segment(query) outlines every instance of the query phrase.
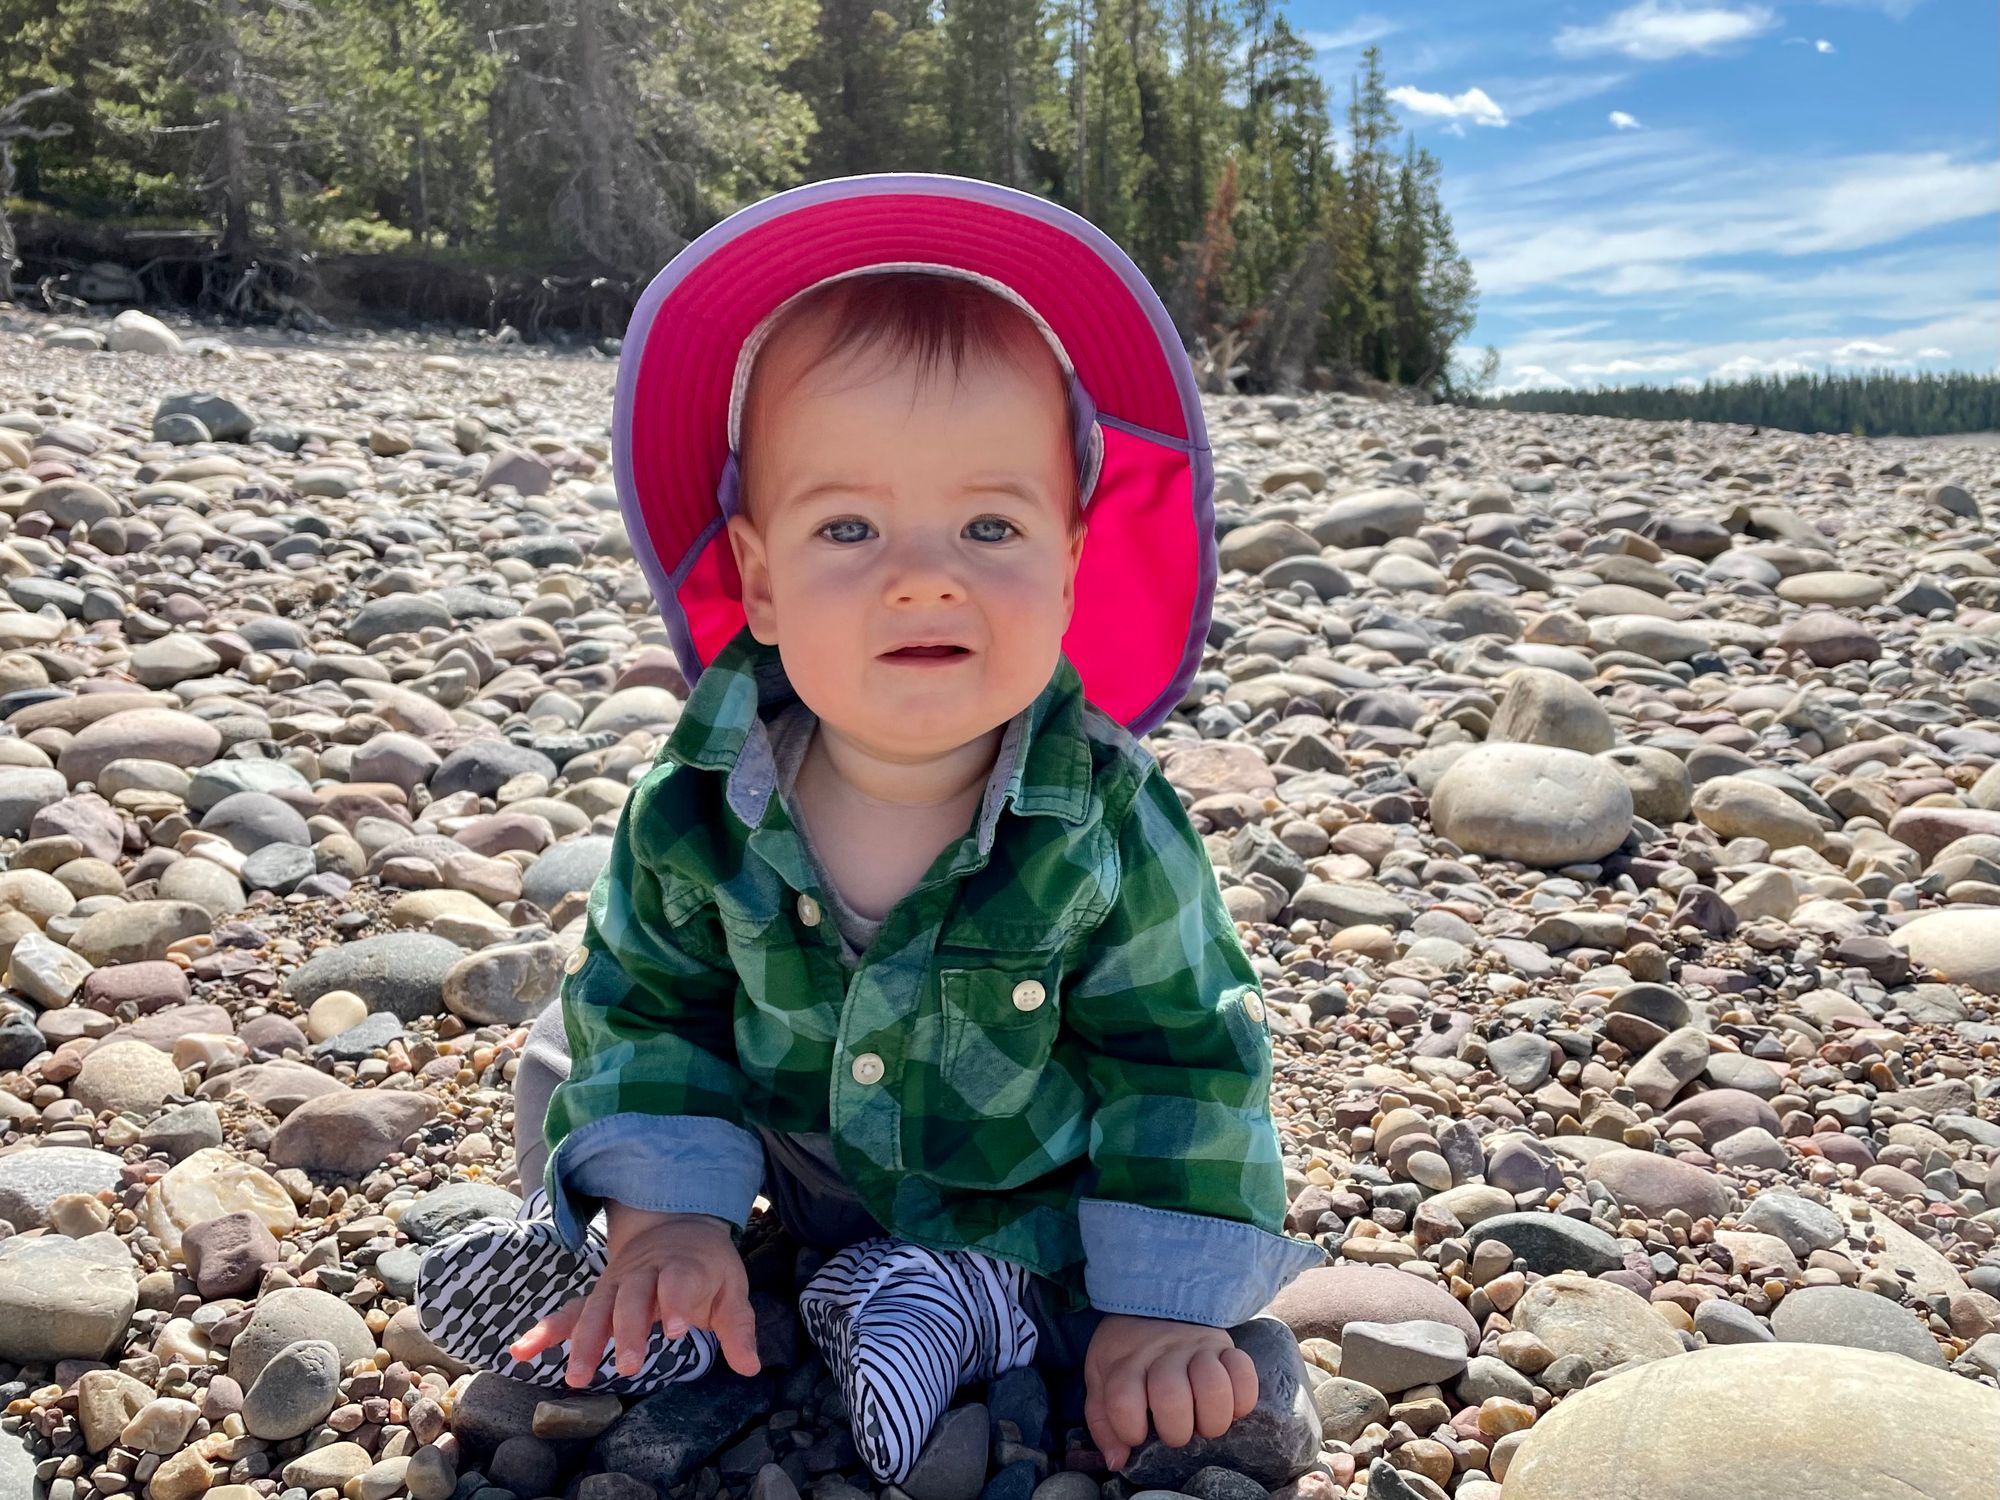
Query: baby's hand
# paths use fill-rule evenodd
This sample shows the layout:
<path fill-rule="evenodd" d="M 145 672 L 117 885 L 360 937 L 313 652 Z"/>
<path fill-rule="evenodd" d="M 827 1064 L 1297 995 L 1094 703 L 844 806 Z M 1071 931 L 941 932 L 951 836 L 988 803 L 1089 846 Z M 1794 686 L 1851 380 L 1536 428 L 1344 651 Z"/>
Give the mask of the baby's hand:
<path fill-rule="evenodd" d="M 693 1328 L 712 1330 L 730 1367 L 746 1377 L 758 1372 L 755 1316 L 748 1300 L 747 1271 L 724 1222 L 704 1215 L 648 1213 L 613 1204 L 608 1206 L 608 1267 L 588 1295 L 565 1305 L 526 1333 L 508 1351 L 523 1362 L 568 1339 L 571 1350 L 564 1381 L 574 1389 L 593 1382 L 606 1347 L 615 1343 L 617 1373 L 629 1376 L 640 1372 L 652 1327 L 657 1322 L 671 1341 Z"/>
<path fill-rule="evenodd" d="M 1183 1447 L 1196 1437 L 1218 1438 L 1256 1407 L 1258 1388 L 1255 1366 L 1249 1355 L 1234 1346 L 1228 1331 L 1186 1322 L 1107 1314 L 1094 1332 L 1085 1360 L 1086 1424 L 1110 1471 L 1120 1471 L 1147 1434 L 1149 1408 L 1159 1439 L 1169 1447 Z"/>

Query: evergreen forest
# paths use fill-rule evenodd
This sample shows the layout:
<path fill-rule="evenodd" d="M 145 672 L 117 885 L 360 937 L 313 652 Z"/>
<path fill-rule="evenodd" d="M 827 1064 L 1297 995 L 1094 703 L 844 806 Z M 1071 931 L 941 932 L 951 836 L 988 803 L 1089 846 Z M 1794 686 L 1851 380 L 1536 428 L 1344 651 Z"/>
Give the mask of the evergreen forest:
<path fill-rule="evenodd" d="M 1640 385 L 1593 389 L 1520 389 L 1501 396 L 1472 396 L 1476 404 L 1520 411 L 1751 424 L 1809 433 L 1849 433 L 1859 436 L 1924 436 L 1976 432 L 2000 432 L 2000 377 L 1962 372 L 1910 374 L 1889 369 L 1870 372 L 1769 375 L 1745 380 L 1662 387 Z"/>
<path fill-rule="evenodd" d="M 949 171 L 1020 187 L 1076 209 L 1120 241 L 1157 286 L 1214 390 L 1392 383 L 1447 397 L 1478 385 L 1459 346 L 1474 322 L 1475 282 L 1439 200 L 1439 162 L 1403 135 L 1376 48 L 1338 91 L 1274 0 L 0 0 L 0 293 L 57 312 L 124 294 L 242 318 L 313 324 L 326 310 L 418 324 L 508 325 L 520 337 L 617 335 L 643 283 L 686 241 L 740 205 L 799 182 L 879 170 Z"/>

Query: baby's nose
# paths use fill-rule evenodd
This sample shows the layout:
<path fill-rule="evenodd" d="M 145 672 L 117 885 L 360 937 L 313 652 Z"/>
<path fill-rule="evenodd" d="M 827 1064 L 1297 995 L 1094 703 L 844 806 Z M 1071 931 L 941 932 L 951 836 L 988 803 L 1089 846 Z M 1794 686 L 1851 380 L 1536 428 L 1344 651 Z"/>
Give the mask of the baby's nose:
<path fill-rule="evenodd" d="M 912 541 L 895 549 L 890 558 L 886 579 L 888 597 L 899 603 L 957 600 L 964 596 L 964 583 L 947 547 Z"/>

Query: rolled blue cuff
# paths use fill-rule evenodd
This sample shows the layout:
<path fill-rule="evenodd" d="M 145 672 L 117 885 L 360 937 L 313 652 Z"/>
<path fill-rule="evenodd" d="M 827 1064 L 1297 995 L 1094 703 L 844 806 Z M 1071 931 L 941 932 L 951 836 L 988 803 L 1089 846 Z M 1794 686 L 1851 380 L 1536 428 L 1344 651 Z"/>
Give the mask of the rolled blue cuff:
<path fill-rule="evenodd" d="M 585 1228 L 600 1202 L 608 1200 L 643 1211 L 701 1213 L 725 1220 L 740 1230 L 746 1225 L 764 1177 L 764 1148 L 756 1133 L 715 1117 L 624 1113 L 597 1120 L 570 1133 L 558 1143 L 547 1164 L 545 1182 L 554 1222 L 566 1245 L 581 1246 Z"/>
<path fill-rule="evenodd" d="M 1301 1272 L 1324 1265 L 1328 1256 L 1322 1247 L 1238 1221 L 1086 1197 L 1079 1204 L 1079 1226 L 1085 1253 L 1085 1289 L 1092 1306 L 1103 1312 L 1183 1321 L 1227 1329 L 1253 1318 Z"/>

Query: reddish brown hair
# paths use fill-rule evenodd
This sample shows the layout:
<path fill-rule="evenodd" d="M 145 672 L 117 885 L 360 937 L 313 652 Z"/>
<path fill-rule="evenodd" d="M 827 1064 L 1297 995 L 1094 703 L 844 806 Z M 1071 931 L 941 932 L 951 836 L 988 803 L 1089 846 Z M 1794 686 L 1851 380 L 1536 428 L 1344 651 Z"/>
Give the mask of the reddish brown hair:
<path fill-rule="evenodd" d="M 1047 366 L 1055 365 L 1055 355 L 1029 316 L 1013 303 L 967 278 L 928 272 L 892 271 L 846 277 L 810 290 L 791 304 L 770 330 L 764 348 L 799 323 L 820 319 L 834 331 L 812 355 L 806 369 L 816 369 L 850 352 L 880 354 L 886 366 L 914 362 L 919 384 L 929 383 L 946 365 L 955 380 L 968 363 L 1004 358 L 1029 371 L 1038 368 L 1036 350 Z M 739 461 L 742 510 L 748 515 L 752 490 L 749 473 L 749 399 L 746 395 Z M 1064 382 L 1065 448 L 1071 448 L 1076 409 Z M 1073 467 L 1069 519 L 1073 531 L 1082 529 L 1082 512 Z M 757 389 L 759 370 L 753 363 L 750 391 Z"/>

